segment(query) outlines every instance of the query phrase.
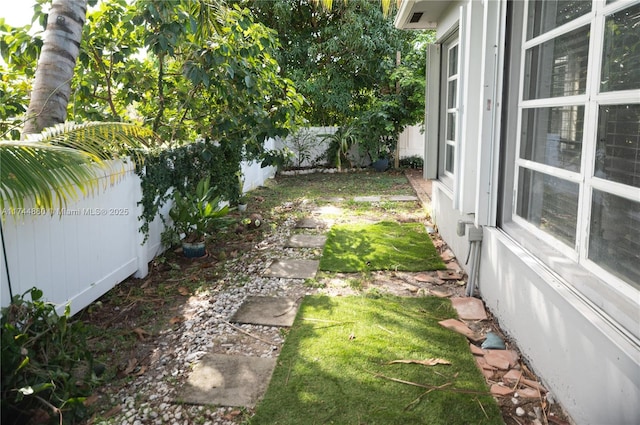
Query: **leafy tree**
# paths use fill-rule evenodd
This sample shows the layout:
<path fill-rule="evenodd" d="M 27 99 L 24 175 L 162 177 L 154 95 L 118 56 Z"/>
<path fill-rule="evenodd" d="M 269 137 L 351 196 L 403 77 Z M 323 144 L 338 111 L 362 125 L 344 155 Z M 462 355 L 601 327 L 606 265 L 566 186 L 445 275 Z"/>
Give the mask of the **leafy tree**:
<path fill-rule="evenodd" d="M 68 116 L 75 121 L 102 120 L 135 122 L 150 127 L 168 141 L 179 144 L 201 137 L 236 143 L 249 154 L 259 154 L 265 137 L 284 134 L 297 125 L 297 111 L 303 101 L 290 80 L 280 77 L 275 54 L 279 46 L 275 32 L 254 21 L 249 11 L 238 7 L 228 8 L 220 2 L 185 0 L 170 2 L 140 0 L 130 5 L 126 0 L 110 0 L 101 2 L 88 13 L 77 64 L 72 82 L 73 91 L 69 97 Z M 28 28 L 14 29 L 4 25 L 0 34 L 4 57 L 9 58 L 29 45 Z M 5 72 L 18 72 L 34 65 L 38 43 L 32 53 L 23 59 L 24 64 L 9 61 Z M 1 100 L 10 99 L 12 94 L 10 90 L 0 93 Z M 14 107 L 10 112 L 20 112 L 20 107 Z M 21 92 L 12 96 L 23 99 Z"/>
<path fill-rule="evenodd" d="M 403 58 L 412 51 L 412 33 L 395 29 L 391 17 L 384 15 L 379 3 L 363 0 L 352 0 L 345 2 L 336 2 L 327 9 L 317 7 L 318 2 L 311 0 L 276 0 L 267 2 L 241 2 L 252 9 L 260 21 L 277 31 L 282 45 L 278 58 L 284 75 L 292 79 L 300 91 L 309 101 L 304 115 L 312 124 L 332 125 L 345 123 L 367 111 L 375 101 L 396 90 L 392 76 L 397 67 L 396 60 L 398 51 Z M 424 67 L 420 70 L 424 76 Z"/>
<path fill-rule="evenodd" d="M 298 89 L 308 101 L 304 110 L 304 116 L 312 125 L 338 125 L 349 129 L 362 151 L 374 160 L 379 156 L 395 151 L 397 137 L 405 126 L 422 122 L 424 110 L 425 66 L 425 42 L 433 42 L 433 33 L 423 31 L 408 32 L 395 29 L 384 7 L 393 7 L 387 2 L 378 3 L 365 0 L 352 0 L 341 2 L 310 0 L 277 0 L 266 2 L 253 2 L 249 0 L 239 2 L 251 8 L 261 22 L 277 31 L 282 45 L 278 55 L 283 74 L 294 81 Z"/>

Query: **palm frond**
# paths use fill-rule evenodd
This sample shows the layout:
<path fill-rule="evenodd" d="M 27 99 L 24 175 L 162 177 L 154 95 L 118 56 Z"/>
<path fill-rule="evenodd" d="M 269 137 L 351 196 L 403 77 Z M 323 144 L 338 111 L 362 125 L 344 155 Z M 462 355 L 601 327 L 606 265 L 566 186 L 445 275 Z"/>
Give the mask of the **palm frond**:
<path fill-rule="evenodd" d="M 30 134 L 25 137 L 27 141 L 66 147 L 80 150 L 89 154 L 92 159 L 96 161 L 133 156 L 135 160 L 141 160 L 141 153 L 149 147 L 149 139 L 154 138 L 156 134 L 151 130 L 134 124 L 115 122 L 91 122 L 78 124 L 67 122 L 50 127 L 37 134 Z"/>
<path fill-rule="evenodd" d="M 33 199 L 35 203 L 27 205 L 52 211 L 56 208 L 61 208 L 65 205 L 67 200 L 77 198 L 76 187 L 83 194 L 87 194 L 96 175 L 94 170 L 88 166 L 92 158 L 84 152 L 69 148 L 29 142 L 2 141 L 0 145 L 0 206 L 4 215 L 24 208 L 26 199 Z"/>
<path fill-rule="evenodd" d="M 25 207 L 25 200 L 29 199 L 28 205 L 44 210 L 61 211 L 68 201 L 77 198 L 79 194 L 86 195 L 94 188 L 100 171 L 107 172 L 112 175 L 125 172 L 124 162 L 109 161 L 114 158 L 127 159 L 131 158 L 137 162 L 142 162 L 142 153 L 147 147 L 154 134 L 151 130 L 124 123 L 94 123 L 78 124 L 68 123 L 52 127 L 39 134 L 29 135 L 26 141 L 0 141 L 0 208 L 3 215 Z M 120 171 L 113 168 L 115 163 L 119 163 Z"/>

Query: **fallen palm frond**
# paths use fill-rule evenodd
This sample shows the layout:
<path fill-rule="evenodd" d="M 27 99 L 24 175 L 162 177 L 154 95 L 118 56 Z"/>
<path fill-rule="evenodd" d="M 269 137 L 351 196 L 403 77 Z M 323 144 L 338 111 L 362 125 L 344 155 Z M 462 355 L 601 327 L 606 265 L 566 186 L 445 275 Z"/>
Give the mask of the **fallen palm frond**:
<path fill-rule="evenodd" d="M 395 364 L 399 363 L 406 364 L 419 364 L 427 366 L 433 366 L 439 364 L 447 365 L 451 365 L 451 362 L 443 359 L 437 358 L 431 358 L 426 360 L 408 359 L 396 360 L 388 362 L 388 364 Z"/>

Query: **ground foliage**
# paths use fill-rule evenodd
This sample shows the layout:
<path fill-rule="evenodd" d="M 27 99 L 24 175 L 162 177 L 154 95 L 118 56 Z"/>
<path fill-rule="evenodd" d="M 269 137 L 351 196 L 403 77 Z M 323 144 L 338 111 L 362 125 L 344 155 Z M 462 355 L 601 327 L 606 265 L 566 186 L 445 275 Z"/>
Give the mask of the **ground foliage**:
<path fill-rule="evenodd" d="M 84 339 L 97 365 L 104 365 L 104 370 L 100 377 L 101 386 L 85 399 L 86 415 L 94 418 L 84 423 L 98 423 L 96 418 L 104 418 L 106 423 L 114 423 L 112 416 L 117 416 L 121 404 L 111 398 L 138 377 L 144 377 L 153 353 L 157 352 L 163 334 L 185 331 L 180 325 L 184 319 L 178 313 L 187 309 L 191 300 L 215 299 L 218 293 L 242 284 L 248 277 L 241 271 L 265 254 L 257 248 L 262 242 L 271 239 L 285 222 L 303 217 L 304 212 L 332 205 L 330 198 L 342 198 L 341 208 L 326 218 L 341 222 L 384 220 L 397 220 L 401 222 L 424 222 L 427 212 L 412 202 L 392 202 L 366 203 L 349 201 L 349 197 L 375 195 L 408 195 L 414 193 L 402 172 L 364 172 L 289 176 L 279 176 L 249 194 L 249 210 L 244 215 L 234 211 L 229 215 L 238 221 L 238 229 L 218 233 L 207 240 L 209 254 L 204 261 L 187 259 L 179 252 L 169 251 L 150 262 L 150 274 L 143 279 L 131 278 L 119 284 L 101 298 L 73 317 L 72 322 L 81 321 L 84 325 Z M 379 272 L 374 282 L 385 282 L 379 291 L 369 286 L 373 277 L 365 274 L 352 276 L 349 281 L 364 294 L 375 297 L 381 294 L 396 279 L 393 272 Z M 514 407 L 508 397 L 499 400 L 505 422 L 510 425 L 523 424 L 523 418 L 513 418 Z M 236 411 L 227 421 L 242 424 L 254 414 L 252 409 Z M 263 219 L 264 224 L 256 229 L 242 224 L 245 217 L 258 213 Z M 317 288 L 329 284 L 332 274 L 307 284 Z M 185 421 L 192 420 L 194 424 L 203 419 L 198 410 L 189 418 L 185 407 Z M 551 406 L 559 419 L 565 417 L 556 403 Z M 169 377 L 167 381 L 179 386 L 178 378 Z M 152 405 L 157 408 L 163 398 L 158 398 Z M 247 342 L 262 343 L 247 336 Z M 455 355 L 467 355 L 466 348 Z M 400 289 L 404 280 L 395 283 Z M 498 331 L 497 323 L 493 323 L 493 330 Z M 229 271 L 230 264 L 235 264 L 233 271 Z M 161 346 L 164 351 L 174 348 Z M 407 404 L 414 399 L 405 399 Z M 136 394 L 143 398 L 147 394 Z"/>
<path fill-rule="evenodd" d="M 34 288 L 24 294 L 14 296 L 9 307 L 2 309 L 1 329 L 2 335 L 2 380 L 1 397 L 2 423 L 9 425 L 21 425 L 27 423 L 77 423 L 87 412 L 85 401 L 92 393 L 98 382 L 96 374 L 100 374 L 102 367 L 94 368 L 93 356 L 86 343 L 89 331 L 81 321 L 71 320 L 68 306 L 62 315 L 57 313 L 54 305 L 43 300 L 43 292 Z"/>

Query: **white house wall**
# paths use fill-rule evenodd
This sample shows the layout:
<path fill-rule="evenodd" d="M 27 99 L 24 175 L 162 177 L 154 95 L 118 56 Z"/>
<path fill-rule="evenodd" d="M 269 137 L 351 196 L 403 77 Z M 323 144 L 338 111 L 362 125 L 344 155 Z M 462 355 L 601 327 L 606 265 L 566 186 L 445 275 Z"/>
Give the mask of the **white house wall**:
<path fill-rule="evenodd" d="M 495 209 L 498 201 L 494 190 L 498 186 L 499 130 L 499 107 L 501 74 L 494 66 L 502 66 L 501 59 L 496 57 L 495 42 L 483 35 L 490 33 L 492 37 L 504 37 L 504 31 L 494 31 L 504 25 L 503 16 L 493 7 L 501 3 L 474 1 L 453 3 L 438 20 L 438 40 L 453 32 L 460 20 L 460 7 L 471 7 L 474 17 L 483 11 L 483 4 L 491 7 L 492 13 L 486 17 L 490 31 L 473 19 L 472 37 L 460 37 L 460 43 L 471 42 L 473 46 L 461 46 L 462 50 L 468 52 L 466 75 L 461 75 L 466 92 L 460 126 L 464 131 L 457 170 L 464 170 L 459 184 L 450 189 L 438 180 L 433 180 L 433 217 L 439 232 L 458 258 L 462 267 L 469 269 L 464 263 L 469 247 L 467 236 L 457 236 L 458 221 L 475 221 L 479 215 L 484 226 L 479 279 L 479 290 L 487 306 L 499 321 L 501 326 L 516 342 L 524 357 L 577 424 L 639 424 L 640 419 L 640 348 L 637 329 L 631 333 L 595 305 L 586 300 L 533 255 L 495 226 Z M 428 127 L 427 153 L 437 142 L 432 136 L 438 132 Z M 429 79 L 429 89 L 432 94 L 438 87 Z M 496 108 L 496 115 L 487 110 L 487 99 L 491 100 L 490 108 Z M 483 86 L 491 85 L 483 95 Z M 475 182 L 482 178 L 482 185 Z"/>
<path fill-rule="evenodd" d="M 479 282 L 483 299 L 500 323 L 502 329 L 515 338 L 521 351 L 542 378 L 557 400 L 561 402 L 577 424 L 639 424 L 640 415 L 640 360 L 637 343 L 632 341 L 595 308 L 583 300 L 534 257 L 498 229 L 485 229 Z"/>

